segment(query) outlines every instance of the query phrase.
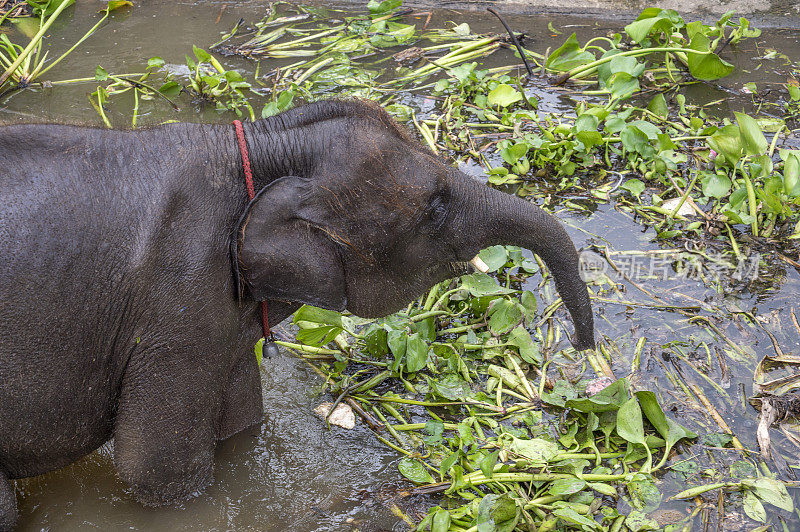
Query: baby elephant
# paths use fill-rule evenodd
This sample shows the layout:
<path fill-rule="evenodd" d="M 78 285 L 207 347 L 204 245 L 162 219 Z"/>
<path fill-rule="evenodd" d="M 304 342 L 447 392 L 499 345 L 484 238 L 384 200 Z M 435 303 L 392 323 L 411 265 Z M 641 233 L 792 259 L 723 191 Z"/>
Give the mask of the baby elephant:
<path fill-rule="evenodd" d="M 116 470 L 144 505 L 162 505 L 182 499 L 212 483 L 215 444 L 262 419 L 261 387 L 253 346 L 261 335 L 260 301 L 268 301 L 269 321 L 277 324 L 304 303 L 367 317 L 385 316 L 402 308 L 436 283 L 466 272 L 465 265 L 483 248 L 497 244 L 519 245 L 537 253 L 548 266 L 575 325 L 574 345 L 580 349 L 594 347 L 593 318 L 586 286 L 579 276 L 577 250 L 558 221 L 532 204 L 477 183 L 441 161 L 415 141 L 378 106 L 358 101 L 323 101 L 243 126 L 257 195 L 248 202 L 240 147 L 233 125 L 171 124 L 138 131 L 115 131 L 59 125 L 14 125 L 0 129 L 0 530 L 14 527 L 17 506 L 11 479 L 39 475 L 71 463 L 113 438 Z"/>

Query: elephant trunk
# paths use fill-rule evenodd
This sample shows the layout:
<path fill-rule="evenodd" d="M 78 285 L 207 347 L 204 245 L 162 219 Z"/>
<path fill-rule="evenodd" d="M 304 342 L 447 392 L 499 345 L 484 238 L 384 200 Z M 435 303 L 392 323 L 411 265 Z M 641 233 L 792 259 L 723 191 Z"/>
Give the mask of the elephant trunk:
<path fill-rule="evenodd" d="M 557 289 L 571 315 L 575 329 L 575 335 L 572 339 L 573 346 L 579 350 L 595 347 L 593 316 L 589 295 L 586 286 L 579 273 L 579 257 L 573 243 L 560 222 L 553 216 L 533 204 L 518 197 L 466 180 L 459 180 L 465 188 L 460 195 L 465 202 L 463 206 L 472 205 L 468 210 L 463 208 L 462 212 L 473 212 L 484 219 L 467 216 L 459 221 L 464 225 L 457 229 L 458 240 L 465 239 L 459 249 L 473 250 L 499 244 L 514 245 L 528 249 L 542 258 L 554 277 Z M 474 207 L 483 204 L 483 209 Z"/>

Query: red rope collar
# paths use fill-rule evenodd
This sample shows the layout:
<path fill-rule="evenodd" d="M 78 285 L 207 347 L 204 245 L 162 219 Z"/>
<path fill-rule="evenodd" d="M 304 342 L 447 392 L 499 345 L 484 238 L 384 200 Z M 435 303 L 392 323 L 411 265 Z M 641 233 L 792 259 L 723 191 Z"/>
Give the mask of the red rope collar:
<path fill-rule="evenodd" d="M 242 124 L 240 120 L 234 120 L 234 124 L 240 152 L 242 157 L 242 161 L 245 177 L 245 181 L 249 198 L 251 201 L 255 196 L 255 192 L 252 173 L 247 145 Z M 274 341 L 274 337 L 269 327 L 267 301 L 265 300 L 261 302 L 262 328 L 265 341 Z"/>

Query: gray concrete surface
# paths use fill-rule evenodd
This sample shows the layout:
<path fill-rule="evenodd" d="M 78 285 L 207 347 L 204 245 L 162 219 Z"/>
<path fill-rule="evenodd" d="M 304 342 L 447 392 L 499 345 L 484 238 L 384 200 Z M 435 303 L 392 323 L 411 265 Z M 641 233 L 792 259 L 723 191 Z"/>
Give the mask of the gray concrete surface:
<path fill-rule="evenodd" d="M 674 9 L 683 15 L 694 14 L 711 21 L 728 11 L 734 11 L 737 16 L 745 16 L 760 28 L 777 28 L 800 29 L 800 0 L 563 0 L 559 1 L 549 0 L 404 0 L 404 6 L 419 8 L 445 8 L 464 10 L 482 10 L 490 6 L 500 9 L 503 13 L 532 15 L 534 14 L 584 16 L 600 19 L 629 20 L 647 7 L 657 7 Z M 363 6 L 362 0 L 333 0 L 338 5 Z"/>

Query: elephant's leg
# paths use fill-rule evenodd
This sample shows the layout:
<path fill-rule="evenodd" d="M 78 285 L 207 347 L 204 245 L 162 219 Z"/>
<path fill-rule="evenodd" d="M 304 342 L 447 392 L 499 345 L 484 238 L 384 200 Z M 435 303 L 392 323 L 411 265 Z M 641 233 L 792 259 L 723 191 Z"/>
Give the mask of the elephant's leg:
<path fill-rule="evenodd" d="M 17 520 L 17 509 L 15 491 L 13 485 L 4 473 L 0 470 L 0 532 L 3 532 L 12 530 Z"/>
<path fill-rule="evenodd" d="M 132 359 L 127 368 L 123 380 L 114 431 L 115 445 L 115 465 L 121 479 L 131 486 L 136 497 L 143 504 L 153 506 L 165 505 L 187 498 L 210 484 L 213 477 L 213 454 L 216 442 L 215 427 L 220 408 L 222 384 L 218 382 L 214 367 L 202 356 L 197 356 L 203 349 L 166 349 Z"/>
<path fill-rule="evenodd" d="M 248 350 L 245 355 L 239 358 L 234 365 L 228 378 L 224 396 L 218 435 L 219 440 L 225 439 L 248 427 L 260 423 L 263 417 L 262 391 L 259 370 L 256 359 L 252 351 Z"/>

